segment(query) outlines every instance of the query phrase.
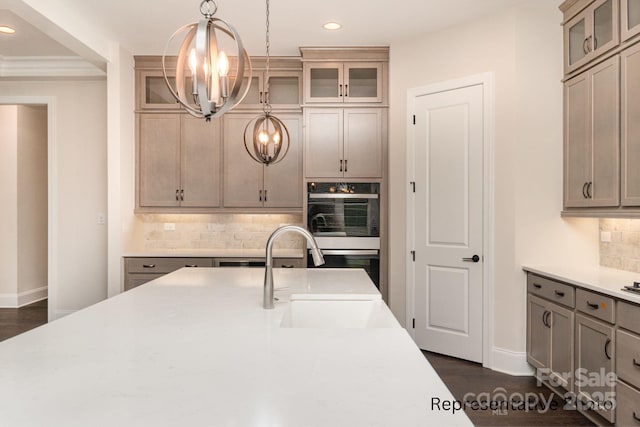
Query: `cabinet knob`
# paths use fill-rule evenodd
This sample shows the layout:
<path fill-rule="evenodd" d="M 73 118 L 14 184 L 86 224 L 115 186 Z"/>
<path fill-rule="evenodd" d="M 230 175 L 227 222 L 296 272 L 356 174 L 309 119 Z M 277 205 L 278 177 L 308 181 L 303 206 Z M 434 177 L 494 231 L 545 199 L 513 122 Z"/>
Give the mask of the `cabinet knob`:
<path fill-rule="evenodd" d="M 341 84 L 339 84 L 339 97 L 342 97 L 343 95 L 343 85 Z"/>
<path fill-rule="evenodd" d="M 347 172 L 348 170 L 348 159 L 345 159 L 344 162 L 344 172 Z"/>
<path fill-rule="evenodd" d="M 267 189 L 265 189 L 264 192 L 264 202 L 267 202 Z"/>
<path fill-rule="evenodd" d="M 179 198 L 179 191 L 180 190 L 176 189 L 175 196 L 176 201 L 177 201 L 181 200 Z"/>
<path fill-rule="evenodd" d="M 262 190 L 259 190 L 259 201 L 262 202 Z"/>
<path fill-rule="evenodd" d="M 599 308 L 599 305 L 594 303 L 590 303 L 588 300 L 586 303 L 589 308 L 596 310 Z"/>
<path fill-rule="evenodd" d="M 339 171 L 342 172 L 343 172 L 343 160 L 340 160 L 340 164 Z"/>
<path fill-rule="evenodd" d="M 143 264 L 143 268 L 155 268 L 155 264 Z"/>
<path fill-rule="evenodd" d="M 344 96 L 347 97 L 349 96 L 348 91 L 348 84 L 345 84 L 344 87 L 345 88 L 344 92 Z"/>

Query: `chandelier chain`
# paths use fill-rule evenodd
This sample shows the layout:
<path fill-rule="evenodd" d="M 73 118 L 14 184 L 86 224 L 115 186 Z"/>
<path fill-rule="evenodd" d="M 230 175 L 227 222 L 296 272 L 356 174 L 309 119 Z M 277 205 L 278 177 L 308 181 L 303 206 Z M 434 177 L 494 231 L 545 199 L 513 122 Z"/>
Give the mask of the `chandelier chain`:
<path fill-rule="evenodd" d="M 269 88 L 270 70 L 270 11 L 270 0 L 266 0 L 266 32 L 265 36 L 266 40 L 266 55 L 265 90 L 265 101 L 263 105 L 263 112 L 271 111 L 271 107 L 269 99 L 269 94 L 270 86 Z"/>

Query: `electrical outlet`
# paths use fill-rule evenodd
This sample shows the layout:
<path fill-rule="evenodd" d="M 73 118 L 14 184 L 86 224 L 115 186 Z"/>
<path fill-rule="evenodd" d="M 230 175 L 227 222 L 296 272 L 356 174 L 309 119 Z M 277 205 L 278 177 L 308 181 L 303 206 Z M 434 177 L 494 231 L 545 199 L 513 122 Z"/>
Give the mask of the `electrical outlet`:
<path fill-rule="evenodd" d="M 105 225 L 106 223 L 106 215 L 103 213 L 98 213 L 97 216 L 97 224 L 100 225 Z"/>
<path fill-rule="evenodd" d="M 601 231 L 600 234 L 600 241 L 603 242 L 611 242 L 611 232 L 607 231 Z"/>
<path fill-rule="evenodd" d="M 176 228 L 175 223 L 164 223 L 164 230 L 167 231 L 175 231 Z"/>

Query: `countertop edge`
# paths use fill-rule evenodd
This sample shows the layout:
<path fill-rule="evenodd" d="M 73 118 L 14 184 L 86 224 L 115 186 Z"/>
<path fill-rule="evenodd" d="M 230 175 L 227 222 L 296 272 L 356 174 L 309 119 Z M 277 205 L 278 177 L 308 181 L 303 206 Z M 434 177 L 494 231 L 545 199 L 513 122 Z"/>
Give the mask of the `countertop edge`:
<path fill-rule="evenodd" d="M 610 296 L 623 301 L 640 304 L 640 294 L 636 295 L 622 290 L 623 286 L 632 284 L 634 280 L 636 281 L 640 280 L 640 273 L 618 270 L 605 267 L 600 267 L 588 268 L 572 266 L 573 267 L 546 265 L 522 265 L 524 271 L 550 278 L 584 289 L 590 290 Z"/>

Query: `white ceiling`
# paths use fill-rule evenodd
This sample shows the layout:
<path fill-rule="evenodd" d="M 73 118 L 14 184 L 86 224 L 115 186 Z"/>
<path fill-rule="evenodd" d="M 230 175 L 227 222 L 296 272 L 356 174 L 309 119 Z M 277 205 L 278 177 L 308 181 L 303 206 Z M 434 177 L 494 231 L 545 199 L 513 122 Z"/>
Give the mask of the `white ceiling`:
<path fill-rule="evenodd" d="M 397 40 L 407 39 L 466 22 L 527 0 L 401 0 L 394 2 L 374 0 L 271 0 L 271 55 L 298 55 L 298 45 L 388 45 Z M 180 26 L 201 19 L 198 0 L 57 0 L 61 8 L 71 10 L 93 28 L 119 42 L 126 49 L 135 55 L 162 54 L 167 39 Z M 265 0 L 218 0 L 219 9 L 216 17 L 223 19 L 237 28 L 250 55 L 264 55 Z M 15 19 L 19 32 L 12 36 L 0 36 L 0 55 L 66 55 L 66 49 L 8 11 L 0 11 L 0 25 Z M 321 24 L 331 20 L 343 23 L 343 29 L 333 32 L 324 31 Z"/>

